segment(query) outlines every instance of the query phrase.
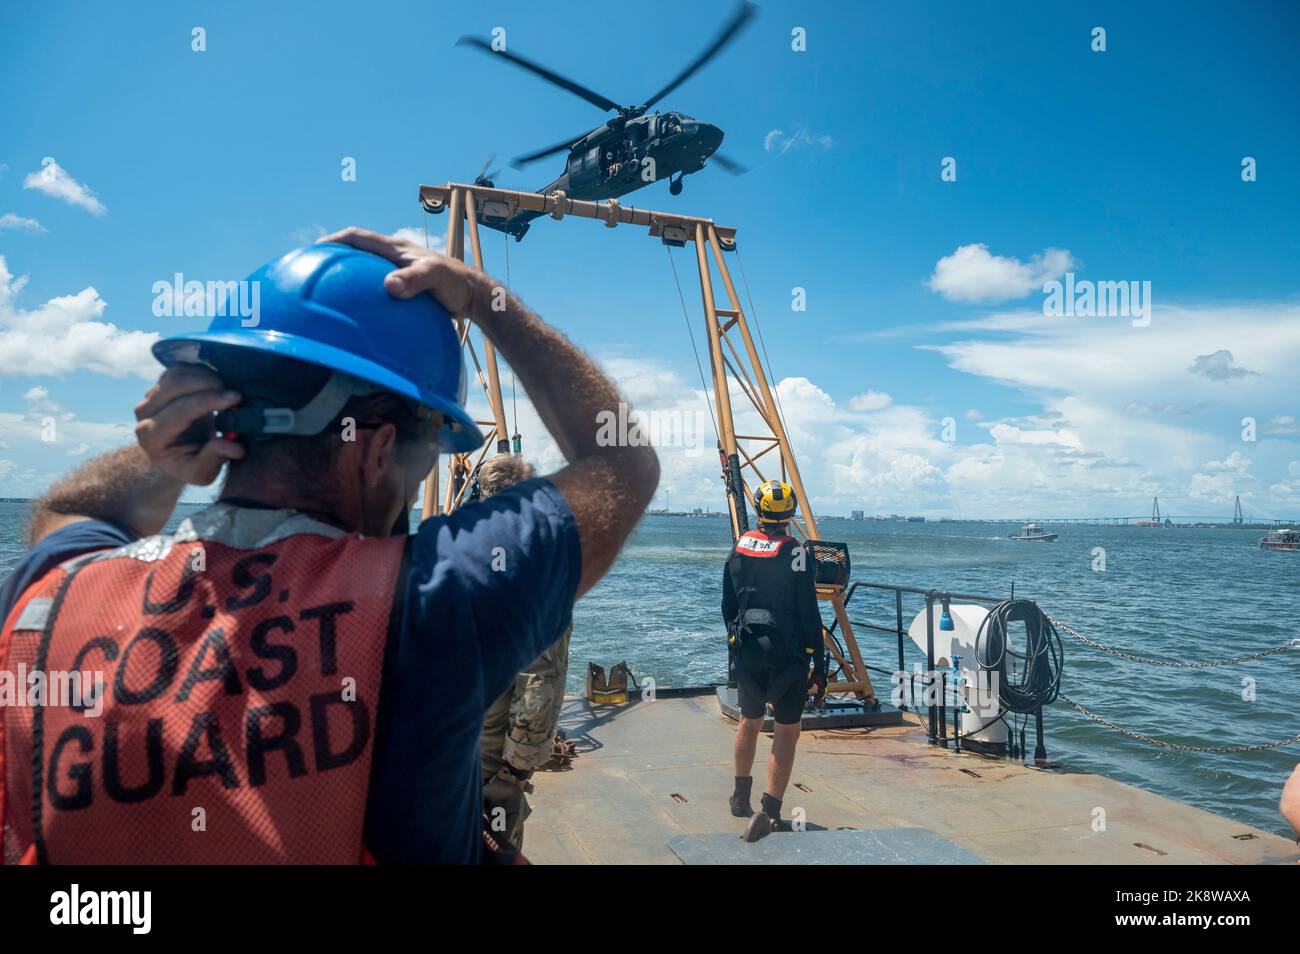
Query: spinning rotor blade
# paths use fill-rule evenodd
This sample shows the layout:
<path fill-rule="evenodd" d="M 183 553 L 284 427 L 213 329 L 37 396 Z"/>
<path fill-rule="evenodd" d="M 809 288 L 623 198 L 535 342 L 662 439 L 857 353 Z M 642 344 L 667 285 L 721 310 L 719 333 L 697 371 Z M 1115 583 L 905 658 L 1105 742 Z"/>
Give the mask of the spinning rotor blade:
<path fill-rule="evenodd" d="M 472 46 L 494 56 L 499 56 L 561 88 L 571 92 L 603 110 L 620 110 L 619 104 L 522 56 L 504 50 L 498 51 L 493 49 L 490 43 L 480 37 L 466 35 L 456 41 L 456 46 Z"/>
<path fill-rule="evenodd" d="M 640 109 L 644 112 L 674 90 L 712 58 L 728 43 L 729 43 L 756 13 L 757 7 L 751 2 L 743 0 L 730 21 L 723 27 L 710 46 L 685 68 L 666 86 L 648 100 Z"/>
<path fill-rule="evenodd" d="M 511 167 L 517 169 L 529 163 L 555 154 L 568 149 L 575 143 L 584 138 L 589 132 L 586 132 L 570 137 L 552 146 L 527 154 L 516 157 L 510 161 Z"/>
<path fill-rule="evenodd" d="M 710 162 L 717 163 L 722 169 L 735 176 L 743 175 L 749 171 L 748 167 L 720 153 L 715 152 L 709 159 Z"/>

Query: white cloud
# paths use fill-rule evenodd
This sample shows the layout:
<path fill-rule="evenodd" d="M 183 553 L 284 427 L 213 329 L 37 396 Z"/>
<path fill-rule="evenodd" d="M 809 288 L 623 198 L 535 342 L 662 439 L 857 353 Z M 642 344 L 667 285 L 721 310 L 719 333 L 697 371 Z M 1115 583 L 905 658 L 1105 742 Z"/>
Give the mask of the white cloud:
<path fill-rule="evenodd" d="M 128 444 L 134 440 L 133 425 L 127 422 L 93 422 L 79 420 L 76 414 L 65 408 L 42 386 L 33 386 L 23 393 L 24 409 L 18 412 L 10 411 L 0 412 L 0 448 L 11 449 L 24 466 L 20 469 L 13 460 L 0 460 L 0 496 L 36 497 L 83 458 Z"/>
<path fill-rule="evenodd" d="M 1133 328 L 1128 323 L 1100 318 L 1050 319 L 1037 312 L 948 325 L 947 330 L 966 328 L 969 336 L 929 348 L 946 356 L 951 368 L 1012 389 L 1043 409 L 1030 419 L 983 422 L 1000 452 L 1039 450 L 1020 459 L 1025 471 L 1017 476 L 986 462 L 964 465 L 960 473 L 976 473 L 985 480 L 1008 478 L 1035 497 L 1078 486 L 1079 499 L 1062 501 L 1061 514 L 1077 512 L 1081 506 L 1100 507 L 1112 496 L 1122 508 L 1106 515 L 1136 514 L 1132 504 L 1145 493 L 1184 504 L 1173 512 L 1228 517 L 1219 507 L 1275 478 L 1300 448 L 1294 441 L 1294 369 L 1300 360 L 1300 306 L 1261 304 L 1197 307 L 1157 306 L 1151 327 Z M 1195 359 L 1229 349 L 1235 360 L 1219 367 L 1254 369 L 1231 389 L 1210 389 L 1202 375 L 1188 372 Z M 1259 431 L 1271 439 L 1243 446 L 1239 421 L 1247 416 L 1267 423 Z M 1256 513 L 1285 513 L 1284 498 L 1260 496 L 1252 502 Z M 1074 485 L 1072 475 L 1087 478 Z"/>
<path fill-rule="evenodd" d="M 84 444 L 87 450 L 120 445 L 133 435 L 133 425 L 125 422 L 99 423 L 79 420 L 76 414 L 64 407 L 42 386 L 27 389 L 23 396 L 25 406 L 23 412 L 0 412 L 0 432 L 7 438 L 19 443 L 40 444 L 53 443 L 60 447 L 70 447 L 67 453 L 77 455 L 87 452 L 78 450 Z M 50 440 L 49 426 L 53 422 L 53 441 Z"/>
<path fill-rule="evenodd" d="M 1081 449 L 1083 445 L 1078 435 L 1066 429 L 1044 428 L 1023 428 L 1007 423 L 1000 422 L 989 427 L 988 432 L 998 444 L 1012 443 L 1019 444 L 1052 445 Z"/>
<path fill-rule="evenodd" d="M 43 233 L 47 231 L 38 220 L 17 215 L 13 213 L 6 213 L 0 216 L 0 231 L 7 230 L 22 230 L 37 233 Z"/>
<path fill-rule="evenodd" d="M 939 260 L 929 281 L 930 290 L 956 302 L 995 303 L 1023 297 L 1042 287 L 1043 283 L 1062 275 L 1076 264 L 1068 250 L 1049 248 L 1036 255 L 1027 263 L 1014 258 L 992 255 L 984 243 L 959 246 L 954 253 Z"/>
<path fill-rule="evenodd" d="M 1248 414 L 1285 428 L 1294 411 L 1293 369 L 1300 360 L 1300 306 L 1256 306 L 1226 308 L 1159 308 L 1148 329 L 1102 319 L 1048 320 L 1041 314 L 983 341 L 981 322 L 970 322 L 971 336 L 936 348 L 957 371 L 1009 388 L 1036 407 L 1032 412 L 986 419 L 975 408 L 916 406 L 897 394 L 868 391 L 837 398 L 813 377 L 787 376 L 776 385 L 788 429 L 815 512 L 901 512 L 995 517 L 1144 514 L 1154 494 L 1171 513 L 1230 515 L 1233 497 L 1239 493 L 1255 513 L 1288 515 L 1300 498 L 1300 445 L 1284 435 L 1244 446 L 1235 423 Z M 708 402 L 688 358 L 680 366 L 617 354 L 600 362 L 639 411 L 680 415 L 691 439 L 659 447 L 663 475 L 657 507 L 669 496 L 674 507 L 723 505 Z M 56 418 L 59 461 L 130 441 L 130 425 L 82 423 L 58 405 L 46 385 L 24 385 L 26 412 L 0 415 L 0 435 L 16 445 L 39 439 L 42 417 Z M 1185 413 L 1204 401 L 1205 381 L 1187 370 L 1194 358 L 1225 346 L 1258 373 L 1216 400 L 1209 414 Z M 526 456 L 547 473 L 563 465 L 562 457 L 522 391 L 516 408 Z M 737 432 L 757 433 L 758 418 L 743 391 L 732 386 Z M 10 298 L 21 285 L 5 271 L 0 287 L 0 313 L 13 314 Z M 514 433 L 516 416 L 508 369 L 502 368 L 508 430 Z M 959 425 L 956 442 L 940 440 L 942 417 L 979 422 Z M 0 475 L 5 493 L 44 476 Z M 490 417 L 481 395 L 473 394 L 471 410 L 480 421 Z M 759 461 L 768 477 L 779 472 L 775 453 Z M 8 454 L 18 461 L 31 461 L 30 444 Z M 0 360 L 5 355 L 7 332 L 0 332 Z"/>
<path fill-rule="evenodd" d="M 1181 407 L 1175 404 L 1167 403 L 1162 406 L 1155 406 L 1141 402 L 1132 402 L 1125 408 L 1130 414 L 1161 414 L 1180 417 L 1199 413 L 1209 408 L 1211 404 L 1203 401 L 1189 407 Z"/>
<path fill-rule="evenodd" d="M 22 397 L 27 406 L 28 417 L 55 415 L 63 414 L 63 409 L 51 399 L 48 389 L 40 386 L 33 386 L 24 392 Z"/>
<path fill-rule="evenodd" d="M 394 237 L 412 242 L 421 247 L 426 247 L 441 253 L 445 246 L 445 233 L 436 229 L 428 232 L 426 245 L 426 230 L 422 227 L 401 227 L 391 233 Z M 318 223 L 313 223 L 291 232 L 289 237 L 302 246 L 314 243 L 334 230 Z"/>
<path fill-rule="evenodd" d="M 1287 468 L 1287 478 L 1269 486 L 1269 492 L 1282 503 L 1291 505 L 1300 504 L 1300 461 L 1290 461 Z"/>
<path fill-rule="evenodd" d="M 892 398 L 889 394 L 872 390 L 850 397 L 848 404 L 849 410 L 856 412 L 869 412 L 879 410 L 889 406 L 892 402 Z"/>
<path fill-rule="evenodd" d="M 1261 429 L 1262 433 L 1269 435 L 1281 435 L 1285 436 L 1300 435 L 1300 429 L 1297 425 L 1297 420 L 1294 415 L 1286 414 L 1273 416 Z"/>
<path fill-rule="evenodd" d="M 107 213 L 107 209 L 88 187 L 74 179 L 49 156 L 42 161 L 42 169 L 30 173 L 25 177 L 23 185 L 24 189 L 32 189 L 86 210 L 97 216 L 102 216 Z"/>
<path fill-rule="evenodd" d="M 1197 356 L 1188 370 L 1214 381 L 1238 380 L 1254 375 L 1256 372 L 1236 366 L 1234 360 L 1232 352 L 1226 349 L 1221 349 L 1210 354 L 1205 354 Z"/>
<path fill-rule="evenodd" d="M 427 233 L 427 245 L 426 241 L 426 232 L 424 228 L 404 227 L 398 229 L 393 233 L 394 237 L 412 242 L 422 247 L 426 247 L 439 252 L 443 251 L 445 244 L 445 237 L 441 232 L 431 231 Z"/>
<path fill-rule="evenodd" d="M 297 229 L 289 235 L 290 239 L 300 245 L 307 245 L 312 244 L 330 232 L 325 226 L 318 223 L 313 224 Z"/>
<path fill-rule="evenodd" d="M 156 377 L 159 367 L 149 349 L 159 337 L 156 333 L 126 330 L 101 320 L 107 304 L 92 286 L 76 294 L 53 298 L 31 311 L 17 308 L 16 299 L 26 283 L 26 276 L 13 279 L 4 256 L 0 256 L 0 375 L 64 375 L 83 369 L 115 377 L 134 374 L 149 381 Z"/>
<path fill-rule="evenodd" d="M 1254 462 L 1257 445 L 1243 448 L 1235 432 L 1236 448 L 1190 428 L 1188 417 L 1129 413 L 1125 390 L 1109 391 L 1088 375 L 1066 380 L 1059 362 L 1066 357 L 1099 366 L 1098 353 L 1120 353 L 1114 342 L 1030 337 L 1011 346 L 1046 348 L 1035 356 L 1069 386 L 1065 394 L 1037 394 L 1042 411 L 960 426 L 958 442 L 942 441 L 940 418 L 962 414 L 872 397 L 870 413 L 853 409 L 869 391 L 838 401 L 812 378 L 787 376 L 777 384 L 786 423 L 815 512 L 899 512 L 994 517 L 1081 515 L 1135 515 L 1145 513 L 1155 493 L 1172 513 L 1230 513 L 1233 496 L 1240 494 L 1258 514 L 1300 502 L 1300 466 L 1294 444 L 1275 470 Z M 678 416 L 687 426 L 686 439 L 659 445 L 662 477 L 657 505 L 723 507 L 709 404 L 687 360 L 681 370 L 657 361 L 618 355 L 604 357 L 600 364 L 639 411 Z M 43 416 L 57 419 L 60 461 L 130 441 L 131 425 L 83 423 L 63 410 L 44 385 L 25 389 L 26 413 L 0 415 L 0 434 L 16 443 L 38 440 Z M 546 474 L 563 466 L 563 459 L 525 394 L 511 401 L 509 370 L 502 368 L 507 429 L 523 433 L 524 454 Z M 1190 387 L 1187 350 L 1218 321 L 1202 314 L 1185 323 L 1192 330 L 1182 352 L 1151 360 L 1171 345 L 1167 339 L 1144 345 L 1134 362 L 1148 361 L 1159 387 L 1174 379 Z M 731 396 L 739 434 L 760 433 L 758 417 L 744 392 L 733 385 Z M 5 494 L 45 478 L 16 474 L 0 478 Z M 471 391 L 471 411 L 481 421 L 491 417 L 481 395 Z M 775 453 L 758 461 L 768 477 L 780 472 Z M 1251 493 L 1270 481 L 1270 499 L 1252 500 Z M 1159 328 L 1139 329 L 1124 326 L 1135 341 Z M 10 456 L 30 461 L 30 448 L 21 446 Z M 1239 310 L 1239 321 L 1259 319 Z M 1012 362 L 1029 374 L 1025 360 Z M 1183 394 L 1168 395 L 1182 406 Z"/>
<path fill-rule="evenodd" d="M 1148 464 L 1166 465 L 1160 453 L 1182 433 L 1156 421 L 1145 434 L 1156 453 L 1127 454 L 1128 444 L 1094 446 L 1093 442 L 1110 435 L 1117 427 L 1116 414 L 1069 397 L 1052 401 L 1054 407 L 1030 416 L 981 422 L 974 435 L 964 431 L 959 442 L 941 441 L 941 413 L 893 400 L 867 414 L 853 409 L 854 398 L 840 403 L 808 377 L 788 377 L 776 385 L 786 425 L 815 512 L 870 511 L 990 516 L 1063 515 L 1080 513 L 1082 507 L 1109 515 L 1134 513 L 1165 485 Z M 692 455 L 677 447 L 659 447 L 663 475 L 658 506 L 670 498 L 675 508 L 696 505 L 722 506 L 710 424 L 705 417 L 700 448 Z M 624 359 L 602 363 L 640 410 L 659 408 L 706 408 L 703 392 L 689 387 L 677 373 L 652 362 Z M 744 392 L 734 385 L 730 392 L 738 434 L 763 434 L 759 418 Z M 524 446 L 551 448 L 538 423 L 530 423 Z M 766 476 L 780 472 L 775 452 L 758 461 Z M 1186 463 L 1193 470 L 1206 458 L 1198 455 Z M 751 441 L 751 453 L 763 447 Z"/>
<path fill-rule="evenodd" d="M 1225 341 L 1233 343 L 1233 353 L 1253 369 L 1249 390 L 1238 390 L 1241 397 L 1279 398 L 1294 389 L 1294 362 L 1300 358 L 1300 306 L 1264 304 L 1253 306 L 1188 308 L 1156 305 L 1151 327 L 1133 329 L 1128 322 L 1102 318 L 1050 318 L 1038 312 L 1022 314 L 1019 325 L 1001 321 L 989 326 L 982 320 L 945 326 L 950 330 L 966 329 L 973 334 L 964 340 L 928 347 L 945 355 L 956 369 L 1031 390 L 1105 395 L 1120 410 L 1135 402 L 1151 407 L 1195 410 L 1205 401 L 1205 384 L 1187 372 L 1196 356 L 1217 352 Z M 985 338 L 976 336 L 983 330 L 1004 331 L 1016 326 L 1022 333 Z"/>
<path fill-rule="evenodd" d="M 1244 486 L 1255 483 L 1255 478 L 1248 473 L 1252 462 L 1237 451 L 1233 451 L 1222 461 L 1213 460 L 1205 462 L 1199 472 L 1192 475 L 1189 490 L 1190 496 L 1215 502 L 1227 503 L 1234 500 L 1237 495 L 1242 493 Z"/>
<path fill-rule="evenodd" d="M 783 129 L 772 129 L 764 136 L 763 147 L 765 152 L 774 153 L 774 159 L 793 149 L 809 149 L 824 152 L 834 147 L 834 140 L 829 135 L 813 132 L 801 126 L 787 137 Z"/>

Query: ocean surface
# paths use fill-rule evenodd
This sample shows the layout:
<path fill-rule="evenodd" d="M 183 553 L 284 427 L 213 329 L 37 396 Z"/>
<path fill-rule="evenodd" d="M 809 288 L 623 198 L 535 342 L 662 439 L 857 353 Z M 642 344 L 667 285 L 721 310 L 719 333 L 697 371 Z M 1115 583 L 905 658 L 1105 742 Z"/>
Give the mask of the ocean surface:
<path fill-rule="evenodd" d="M 849 543 L 854 580 L 934 588 L 1001 598 L 1015 591 L 1085 636 L 1136 655 L 1185 661 L 1241 656 L 1300 637 L 1300 553 L 1261 551 L 1259 530 L 1060 526 L 1056 543 L 1024 543 L 1006 539 L 1017 525 L 829 521 L 820 526 L 822 538 Z M 646 517 L 610 575 L 576 606 L 569 691 L 579 693 L 587 659 L 605 666 L 624 658 L 637 677 L 652 676 L 659 685 L 714 681 L 725 677 L 725 649 L 719 604 L 722 566 L 729 548 L 729 524 L 722 518 Z M 1187 745 L 1231 747 L 1300 735 L 1300 649 L 1232 667 L 1186 670 L 1140 665 L 1100 653 L 1064 635 L 1063 693 L 1110 721 L 1145 735 Z M 1282 785 L 1300 758 L 1300 747 L 1229 755 L 1174 752 L 1131 740 L 1058 702 L 1044 711 L 1047 755 L 1074 768 L 1106 775 L 1273 832 L 1290 833 L 1276 808 Z M 860 588 L 849 605 L 849 619 L 894 626 L 894 595 Z M 856 627 L 866 664 L 892 670 L 898 665 L 895 636 Z M 924 606 L 920 597 L 909 597 L 904 604 L 905 627 Z M 888 699 L 888 679 L 872 674 L 878 697 Z M 1093 571 L 1095 547 L 1105 549 L 1105 572 Z M 1245 677 L 1254 678 L 1254 702 L 1243 701 Z M 925 658 L 908 642 L 907 667 Z"/>
<path fill-rule="evenodd" d="M 1300 554 L 1259 550 L 1259 530 L 1061 526 L 1055 543 L 1017 543 L 1006 538 L 1016 525 L 828 521 L 821 526 L 823 538 L 849 543 L 855 580 L 945 589 L 997 597 L 1015 595 L 1036 600 L 1046 611 L 1092 639 L 1143 656 L 1188 661 L 1237 656 L 1280 645 L 1300 636 Z M 580 694 L 587 661 L 608 666 L 625 659 L 638 679 L 652 677 L 659 686 L 717 682 L 725 678 L 725 645 L 719 605 L 722 567 L 730 546 L 725 518 L 664 517 L 646 517 L 611 572 L 576 606 L 568 691 Z M 1109 720 L 1144 735 L 1189 745 L 1227 747 L 1282 739 L 1300 734 L 1300 650 L 1230 667 L 1187 670 L 1154 667 L 1117 659 L 1064 636 L 1063 693 Z M 1275 810 L 1282 785 L 1300 757 L 1300 746 L 1232 755 L 1173 752 L 1127 738 L 1058 702 L 1045 712 L 1047 754 L 1072 768 L 1106 775 L 1273 832 L 1290 832 Z M 0 577 L 7 574 L 21 554 L 26 504 L 0 503 Z M 894 625 L 893 595 L 860 589 L 848 608 L 851 620 Z M 893 670 L 897 663 L 896 638 L 857 627 L 867 665 Z M 905 623 L 923 607 L 919 597 L 905 600 Z M 872 674 L 878 696 L 888 699 L 888 678 Z M 1105 572 L 1093 571 L 1096 546 L 1105 549 Z M 1254 700 L 1243 700 L 1244 679 L 1253 679 Z M 907 666 L 925 657 L 908 643 Z"/>

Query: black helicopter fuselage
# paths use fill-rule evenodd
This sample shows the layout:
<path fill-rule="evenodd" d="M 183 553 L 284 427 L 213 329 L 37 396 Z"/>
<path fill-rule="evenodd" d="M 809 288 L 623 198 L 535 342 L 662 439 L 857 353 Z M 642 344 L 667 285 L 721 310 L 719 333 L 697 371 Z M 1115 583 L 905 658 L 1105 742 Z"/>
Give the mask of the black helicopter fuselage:
<path fill-rule="evenodd" d="M 563 192 L 567 198 L 588 201 L 615 199 L 667 178 L 671 195 L 681 194 L 683 177 L 701 170 L 718 149 L 724 136 L 719 128 L 674 111 L 649 111 L 695 74 L 733 40 L 758 11 L 750 0 L 740 0 L 732 15 L 705 49 L 680 70 L 670 81 L 638 106 L 622 104 L 549 68 L 498 41 L 470 35 L 459 37 L 456 45 L 471 48 L 527 72 L 614 115 L 597 128 L 511 160 L 515 168 L 559 154 L 568 154 L 564 170 L 555 180 L 536 191 L 546 194 Z M 508 219 L 484 213 L 479 214 L 481 223 L 521 239 L 538 212 L 519 212 Z M 732 175 L 744 173 L 744 166 L 718 153 L 714 163 Z M 491 187 L 488 159 L 475 184 Z"/>
<path fill-rule="evenodd" d="M 598 201 L 621 197 L 658 181 L 688 175 L 701 170 L 710 156 L 719 148 L 724 134 L 720 128 L 677 112 L 658 112 L 625 120 L 614 120 L 594 130 L 571 146 L 563 174 L 535 191 L 545 194 L 561 191 L 570 199 Z M 531 221 L 542 213 L 522 212 L 507 220 L 485 216 L 481 218 L 482 224 L 522 239 Z"/>

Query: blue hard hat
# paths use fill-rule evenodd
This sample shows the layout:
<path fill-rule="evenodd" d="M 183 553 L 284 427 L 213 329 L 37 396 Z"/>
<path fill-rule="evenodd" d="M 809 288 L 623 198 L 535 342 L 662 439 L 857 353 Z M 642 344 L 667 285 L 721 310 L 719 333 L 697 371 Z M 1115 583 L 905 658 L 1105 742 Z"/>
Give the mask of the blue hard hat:
<path fill-rule="evenodd" d="M 256 324 L 247 328 L 237 308 L 232 315 L 214 317 L 207 331 L 170 337 L 155 343 L 152 353 L 165 365 L 200 361 L 199 349 L 205 344 L 229 346 L 307 362 L 350 376 L 441 413 L 445 422 L 438 435 L 441 448 L 454 452 L 468 452 L 483 446 L 483 435 L 465 408 L 466 376 L 459 339 L 447 311 L 427 293 L 406 300 L 393 298 L 384 286 L 384 277 L 397 267 L 384 258 L 344 244 L 324 243 L 296 249 L 251 273 L 247 281 L 257 283 L 259 307 Z"/>

